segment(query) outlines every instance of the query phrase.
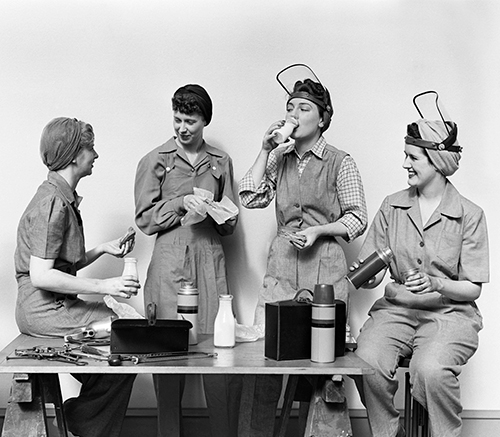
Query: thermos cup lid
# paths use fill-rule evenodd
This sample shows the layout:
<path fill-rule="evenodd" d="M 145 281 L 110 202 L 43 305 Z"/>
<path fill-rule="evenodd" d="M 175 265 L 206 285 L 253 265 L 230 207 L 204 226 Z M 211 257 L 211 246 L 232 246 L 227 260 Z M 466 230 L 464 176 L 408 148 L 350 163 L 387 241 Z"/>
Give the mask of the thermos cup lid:
<path fill-rule="evenodd" d="M 313 299 L 313 303 L 318 304 L 330 305 L 334 304 L 335 297 L 334 296 L 334 290 L 333 285 L 329 284 L 316 284 L 314 288 Z"/>

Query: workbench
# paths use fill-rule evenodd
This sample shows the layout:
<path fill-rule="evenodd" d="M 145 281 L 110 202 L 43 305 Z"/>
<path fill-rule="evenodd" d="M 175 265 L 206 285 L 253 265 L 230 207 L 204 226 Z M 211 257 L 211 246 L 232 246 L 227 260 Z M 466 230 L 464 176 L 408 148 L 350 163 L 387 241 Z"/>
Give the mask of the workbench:
<path fill-rule="evenodd" d="M 105 361 L 81 358 L 89 364 L 80 366 L 65 362 L 28 359 L 7 359 L 15 355 L 15 349 L 28 349 L 38 346 L 58 348 L 65 342 L 61 339 L 45 339 L 20 335 L 0 352 L 0 373 L 14 375 L 13 384 L 4 422 L 2 437 L 43 437 L 48 435 L 45 408 L 45 403 L 54 404 L 58 429 L 59 437 L 67 437 L 67 430 L 65 422 L 58 374 L 68 373 L 137 374 L 274 374 L 289 375 L 280 419 L 275 436 L 284 436 L 298 381 L 301 375 L 307 376 L 313 387 L 312 394 L 308 408 L 305 436 L 325 437 L 336 436 L 348 437 L 352 434 L 346 399 L 332 403 L 324 401 L 325 381 L 331 382 L 333 374 L 338 377 L 358 375 L 362 376 L 374 372 L 370 366 L 351 352 L 346 352 L 346 356 L 339 357 L 332 363 L 322 364 L 304 360 L 276 361 L 264 357 L 264 341 L 237 343 L 234 348 L 214 348 L 212 335 L 200 335 L 198 345 L 190 346 L 189 351 L 216 354 L 216 356 L 178 358 L 163 362 L 134 364 L 130 361 L 125 361 L 119 366 L 111 366 Z"/>

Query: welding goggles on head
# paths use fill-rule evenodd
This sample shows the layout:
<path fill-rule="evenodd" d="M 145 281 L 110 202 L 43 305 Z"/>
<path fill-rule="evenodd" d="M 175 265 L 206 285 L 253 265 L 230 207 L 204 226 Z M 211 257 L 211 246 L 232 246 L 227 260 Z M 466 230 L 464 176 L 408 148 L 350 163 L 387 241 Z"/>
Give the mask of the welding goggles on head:
<path fill-rule="evenodd" d="M 323 111 L 322 118 L 326 129 L 329 125 L 334 112 L 328 89 L 324 86 L 312 70 L 311 68 L 304 64 L 293 64 L 281 70 L 277 75 L 276 79 L 289 96 L 288 101 L 294 98 L 302 98 L 310 101 L 314 103 Z M 320 98 L 306 91 L 295 91 L 295 86 L 297 82 L 304 82 L 308 79 L 320 85 L 324 89 L 323 98 Z"/>
<path fill-rule="evenodd" d="M 458 129 L 456 123 L 450 121 L 446 121 L 443 115 L 438 101 L 439 97 L 437 91 L 425 91 L 425 92 L 418 94 L 413 98 L 413 102 L 421 118 L 424 119 L 421 111 L 417 103 L 417 99 L 423 96 L 434 94 L 435 96 L 435 106 L 444 126 L 448 132 L 448 136 L 440 142 L 430 141 L 415 137 L 415 132 L 419 132 L 417 124 L 415 123 L 408 125 L 407 135 L 405 138 L 405 143 L 412 145 L 433 150 L 441 151 L 458 152 L 462 152 L 462 147 L 455 144 L 457 140 Z"/>

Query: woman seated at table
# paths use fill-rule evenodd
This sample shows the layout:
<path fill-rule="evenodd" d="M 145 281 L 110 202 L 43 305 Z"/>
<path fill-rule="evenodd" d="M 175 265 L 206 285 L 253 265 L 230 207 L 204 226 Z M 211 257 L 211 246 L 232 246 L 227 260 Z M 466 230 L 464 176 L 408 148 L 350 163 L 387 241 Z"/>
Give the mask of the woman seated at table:
<path fill-rule="evenodd" d="M 405 156 L 403 167 L 408 173 L 408 188 L 391 195 L 384 200 L 370 228 L 359 256 L 360 261 L 378 249 L 388 246 L 395 255 L 390 267 L 391 281 L 385 287 L 385 296 L 376 301 L 372 307 L 358 339 L 357 355 L 374 367 L 376 373 L 355 381 L 366 409 L 373 437 L 405 436 L 405 432 L 399 423 L 399 413 L 394 404 L 394 396 L 399 384 L 395 376 L 400 358 L 411 356 L 410 371 L 413 397 L 428 410 L 432 436 L 461 436 L 461 410 L 459 377 L 462 367 L 478 348 L 478 332 L 482 327 L 482 318 L 474 301 L 480 296 L 482 284 L 489 281 L 488 244 L 486 221 L 483 210 L 461 195 L 448 179 L 458 169 L 461 149 L 456 140 L 456 124 L 448 121 L 421 119 L 409 125 L 404 150 Z M 369 286 L 374 287 L 382 280 L 382 274 Z M 413 268 L 419 269 L 408 276 L 404 272 Z"/>
<path fill-rule="evenodd" d="M 80 179 L 91 174 L 93 165 L 98 156 L 94 148 L 94 133 L 91 125 L 76 119 L 60 117 L 53 120 L 43 130 L 40 147 L 42 160 L 49 170 L 48 177 L 40 186 L 22 216 L 18 228 L 15 258 L 16 277 L 18 284 L 18 295 L 16 307 L 16 320 L 21 333 L 38 337 L 61 337 L 92 322 L 101 320 L 114 314 L 102 301 L 85 301 L 79 298 L 78 294 L 95 295 L 110 295 L 125 298 L 136 295 L 140 286 L 133 277 L 118 277 L 106 279 L 81 278 L 76 276 L 77 271 L 93 262 L 106 253 L 120 258 L 133 249 L 133 240 L 120 246 L 120 239 L 101 244 L 86 253 L 82 221 L 78 207 L 81 199 L 75 190 Z M 119 436 L 130 396 L 135 375 L 74 374 L 82 384 L 80 396 L 65 401 L 64 408 L 69 430 L 75 435 L 86 437 Z"/>

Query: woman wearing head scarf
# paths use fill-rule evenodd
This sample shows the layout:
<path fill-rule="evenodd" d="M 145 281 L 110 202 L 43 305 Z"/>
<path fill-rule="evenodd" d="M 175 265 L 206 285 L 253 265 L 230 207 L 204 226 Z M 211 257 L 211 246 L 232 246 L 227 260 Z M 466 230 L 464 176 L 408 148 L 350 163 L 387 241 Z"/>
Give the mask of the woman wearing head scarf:
<path fill-rule="evenodd" d="M 286 105 L 287 119 L 296 125 L 291 135 L 293 142 L 279 147 L 275 140 L 275 131 L 284 125 L 284 119 L 272 124 L 265 134 L 260 152 L 255 162 L 239 184 L 239 194 L 242 205 L 248 208 L 265 208 L 275 198 L 278 232 L 271 245 L 268 257 L 267 268 L 260 292 L 254 321 L 255 325 L 263 326 L 265 303 L 292 299 L 299 289 L 305 288 L 310 289 L 317 283 L 333 284 L 336 298 L 347 302 L 348 289 L 345 277 L 347 270 L 345 255 L 337 239 L 342 238 L 349 242 L 363 233 L 367 225 L 366 205 L 361 178 L 353 158 L 345 152 L 328 144 L 322 134 L 328 129 L 333 111 L 328 91 L 319 83 L 308 78 L 295 83 Z M 278 376 L 256 376 L 257 382 L 250 429 L 245 436 L 258 437 L 272 436 L 277 404 L 281 391 L 282 378 Z"/>
<path fill-rule="evenodd" d="M 156 302 L 158 318 L 177 318 L 177 294 L 184 282 L 193 282 L 199 293 L 198 327 L 200 333 L 213 334 L 215 317 L 218 309 L 218 295 L 228 293 L 224 255 L 220 237 L 232 234 L 237 222 L 237 216 L 219 225 L 209 216 L 192 221 L 205 199 L 193 192 L 198 187 L 213 194 L 213 201 L 220 202 L 225 195 L 234 202 L 232 161 L 228 154 L 208 144 L 203 137 L 204 129 L 212 120 L 212 101 L 205 89 L 199 85 L 189 84 L 178 89 L 172 99 L 174 136 L 142 158 L 138 164 L 135 185 L 136 223 L 146 235 L 156 235 L 156 242 L 147 274 L 144 293 L 145 304 Z M 229 408 L 238 409 L 240 400 L 226 397 L 226 384 L 234 384 L 238 378 L 220 375 L 205 375 L 203 379 L 213 436 L 237 436 L 237 413 L 228 415 Z M 180 405 L 185 377 L 163 375 L 153 375 L 158 403 L 158 436 L 178 436 L 181 428 L 181 414 Z"/>
<path fill-rule="evenodd" d="M 77 271 L 93 262 L 104 254 L 122 257 L 133 249 L 133 240 L 121 246 L 119 239 L 100 245 L 89 251 L 85 250 L 83 227 L 79 209 L 80 198 L 75 191 L 80 179 L 91 174 L 94 162 L 98 156 L 94 149 L 94 133 L 91 125 L 75 119 L 61 117 L 53 120 L 47 125 L 42 133 L 40 151 L 43 162 L 49 169 L 48 177 L 42 184 L 24 212 L 19 223 L 15 256 L 16 277 L 18 284 L 18 295 L 16 307 L 16 321 L 22 333 L 38 337 L 62 337 L 93 322 L 115 315 L 102 301 L 85 301 L 79 298 L 79 294 L 109 295 L 127 298 L 138 293 L 139 285 L 136 279 L 129 277 L 120 277 L 105 279 L 82 278 L 76 276 Z M 74 375 L 82 384 L 80 397 L 67 400 L 64 407 L 69 429 L 75 435 L 89 437 L 113 436 L 118 437 L 126 411 L 134 379 L 134 375 Z"/>
<path fill-rule="evenodd" d="M 482 286 L 489 278 L 488 245 L 486 221 L 483 210 L 461 195 L 448 178 L 458 169 L 461 149 L 456 140 L 456 124 L 449 122 L 421 119 L 408 126 L 403 167 L 408 173 L 408 188 L 391 195 L 384 200 L 370 228 L 359 256 L 361 261 L 379 248 L 389 247 L 394 255 L 390 268 L 391 281 L 385 287 L 385 295 L 374 304 L 358 338 L 357 355 L 374 367 L 375 373 L 356 381 L 363 402 L 367 409 L 370 426 L 374 437 L 400 437 L 406 435 L 399 423 L 399 413 L 394 404 L 394 396 L 398 386 L 395 376 L 400 358 L 411 357 L 410 370 L 413 397 L 428 411 L 432 436 L 457 437 L 461 435 L 461 411 L 459 377 L 463 366 L 474 353 L 478 345 L 478 332 L 482 327 L 482 318 L 474 301 L 480 296 Z M 373 287 L 379 284 L 385 271 L 368 285 Z M 411 269 L 419 269 L 409 274 L 404 273 Z"/>

